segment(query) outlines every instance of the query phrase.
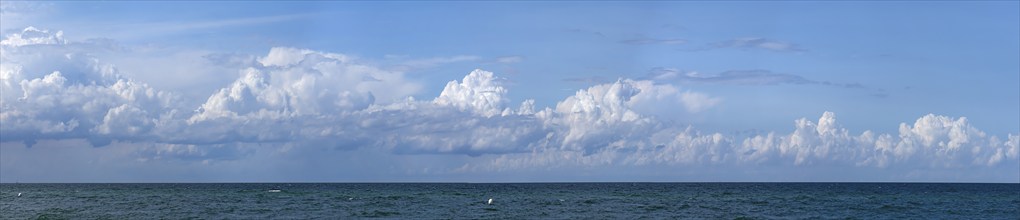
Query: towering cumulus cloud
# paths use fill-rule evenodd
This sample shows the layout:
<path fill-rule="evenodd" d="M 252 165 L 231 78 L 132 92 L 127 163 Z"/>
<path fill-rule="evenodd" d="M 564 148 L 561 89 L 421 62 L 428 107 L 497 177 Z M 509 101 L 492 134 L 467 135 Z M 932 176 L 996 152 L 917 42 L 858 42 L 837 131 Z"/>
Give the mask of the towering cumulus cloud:
<path fill-rule="evenodd" d="M 257 115 L 275 114 L 280 116 L 331 115 L 347 111 L 363 109 L 375 102 L 376 97 L 389 102 L 413 94 L 421 87 L 417 84 L 405 81 L 401 72 L 392 72 L 357 63 L 354 59 L 341 54 L 326 53 L 290 48 L 272 48 L 266 56 L 258 59 L 258 65 L 242 70 L 242 76 L 226 88 L 221 89 L 210 97 L 188 121 L 195 122 L 223 117 L 243 117 Z"/>
<path fill-rule="evenodd" d="M 27 28 L 0 41 L 0 125 L 3 144 L 20 143 L 30 146 L 44 140 L 85 140 L 98 148 L 116 143 L 138 145 L 135 155 L 143 161 L 170 159 L 193 161 L 244 160 L 268 151 L 285 154 L 291 149 L 326 149 L 321 152 L 350 152 L 364 149 L 398 156 L 417 155 L 467 155 L 455 171 L 507 170 L 564 167 L 661 165 L 680 168 L 691 165 L 726 167 L 795 166 L 960 168 L 965 167 L 1017 167 L 1020 153 L 1020 136 L 1009 134 L 1002 139 L 971 126 L 966 119 L 926 114 L 911 124 L 901 123 L 897 134 L 881 134 L 870 131 L 855 133 L 840 126 L 835 113 L 825 111 L 818 120 L 794 119 L 792 132 L 739 136 L 700 132 L 675 117 L 710 111 L 724 99 L 651 80 L 623 79 L 582 89 L 551 107 L 538 108 L 533 100 L 511 100 L 499 74 L 475 69 L 459 80 L 451 80 L 434 99 L 421 101 L 410 97 L 420 92 L 422 85 L 405 77 L 403 72 L 376 66 L 349 55 L 283 47 L 271 48 L 267 54 L 253 55 L 254 62 L 239 62 L 238 79 L 215 90 L 196 106 L 185 105 L 174 92 L 162 91 L 123 76 L 116 67 L 89 55 L 98 46 L 64 40 L 62 32 Z"/>
<path fill-rule="evenodd" d="M 90 56 L 81 44 L 67 43 L 62 36 L 62 32 L 52 32 L 29 27 L 0 41 L 0 82 L 0 122 L 0 126 L 3 130 L 3 141 L 23 141 L 30 146 L 38 139 L 86 139 L 96 146 L 108 145 L 111 140 L 142 141 L 152 140 L 151 131 L 177 112 L 173 109 L 176 102 L 173 93 L 156 90 L 143 83 L 122 77 L 113 65 L 105 64 Z"/>
<path fill-rule="evenodd" d="M 454 106 L 462 110 L 466 110 L 473 111 L 484 116 L 491 116 L 499 114 L 503 112 L 503 108 L 507 101 L 504 97 L 507 91 L 495 81 L 494 73 L 476 69 L 463 78 L 462 82 L 458 83 L 454 81 L 449 82 L 434 102 L 440 105 L 445 105 Z"/>

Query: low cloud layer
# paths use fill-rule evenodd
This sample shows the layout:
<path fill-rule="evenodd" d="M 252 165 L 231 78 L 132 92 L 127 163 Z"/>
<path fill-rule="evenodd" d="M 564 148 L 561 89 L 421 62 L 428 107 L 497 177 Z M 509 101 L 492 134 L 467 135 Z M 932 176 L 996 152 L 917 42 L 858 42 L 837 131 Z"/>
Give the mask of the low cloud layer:
<path fill-rule="evenodd" d="M 658 119 L 668 114 L 698 114 L 724 103 L 725 99 L 663 83 L 661 77 L 684 81 L 745 84 L 818 83 L 793 75 L 766 73 L 704 75 L 664 72 L 654 76 L 655 80 L 622 79 L 585 88 L 547 108 L 537 108 L 533 100 L 513 101 L 506 97 L 509 92 L 499 74 L 476 69 L 459 80 L 450 81 L 433 100 L 411 99 L 423 86 L 404 77 L 404 72 L 379 68 L 343 54 L 284 47 L 273 48 L 251 62 L 236 62 L 240 77 L 210 94 L 200 106 L 186 106 L 173 91 L 161 91 L 122 76 L 113 64 L 104 63 L 79 47 L 69 46 L 60 33 L 31 28 L 2 40 L 0 123 L 3 143 L 20 142 L 28 146 L 42 140 L 85 140 L 95 147 L 129 143 L 141 145 L 135 155 L 140 160 L 176 160 L 209 162 L 241 160 L 260 151 L 286 152 L 307 147 L 341 151 L 373 149 L 396 155 L 464 155 L 474 158 L 489 156 L 493 159 L 465 164 L 455 171 L 491 171 L 526 169 L 555 166 L 640 165 L 775 166 L 811 166 L 821 164 L 848 167 L 986 167 L 1017 166 L 1020 153 L 1020 136 L 1011 133 L 1005 137 L 992 136 L 970 125 L 965 117 L 923 115 L 912 124 L 901 123 L 897 134 L 881 134 L 870 131 L 854 133 L 840 126 L 833 112 L 824 112 L 816 122 L 805 118 L 794 121 L 792 133 L 777 132 L 745 137 L 703 132 L 676 122 Z"/>

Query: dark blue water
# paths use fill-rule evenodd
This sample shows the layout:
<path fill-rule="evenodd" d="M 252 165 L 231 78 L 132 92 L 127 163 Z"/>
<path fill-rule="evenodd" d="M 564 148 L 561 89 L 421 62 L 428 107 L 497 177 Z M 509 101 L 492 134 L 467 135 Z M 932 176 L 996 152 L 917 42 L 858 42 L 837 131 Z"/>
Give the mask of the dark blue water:
<path fill-rule="evenodd" d="M 108 218 L 119 219 L 158 218 L 228 218 L 233 219 L 363 217 L 404 218 L 569 218 L 573 219 L 640 218 L 881 218 L 1020 219 L 1020 184 L 840 183 L 532 183 L 490 184 L 450 183 L 296 183 L 267 183 L 207 184 L 0 184 L 0 219 L 62 218 Z M 490 197 L 494 204 L 485 204 Z M 269 192 L 275 188 L 281 192 Z"/>

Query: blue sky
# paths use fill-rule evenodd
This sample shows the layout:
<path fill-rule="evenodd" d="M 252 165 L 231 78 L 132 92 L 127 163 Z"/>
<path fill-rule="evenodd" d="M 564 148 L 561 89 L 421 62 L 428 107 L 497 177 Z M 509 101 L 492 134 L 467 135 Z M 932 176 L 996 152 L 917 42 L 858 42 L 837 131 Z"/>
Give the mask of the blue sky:
<path fill-rule="evenodd" d="M 1020 64 L 1020 4 L 1012 2 L 293 2 L 2 2 L 3 70 L 0 182 L 379 181 L 883 181 L 1020 182 Z"/>

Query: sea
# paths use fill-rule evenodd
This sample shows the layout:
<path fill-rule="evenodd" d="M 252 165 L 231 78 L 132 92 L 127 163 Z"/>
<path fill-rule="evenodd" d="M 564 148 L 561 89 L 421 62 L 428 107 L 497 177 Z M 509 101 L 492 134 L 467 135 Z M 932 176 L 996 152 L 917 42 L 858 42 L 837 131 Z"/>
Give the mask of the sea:
<path fill-rule="evenodd" d="M 319 218 L 458 219 L 675 219 L 680 218 L 715 219 L 1020 219 L 1020 184 L 924 183 L 178 183 L 48 184 L 0 183 L 0 219 L 315 219 Z"/>

